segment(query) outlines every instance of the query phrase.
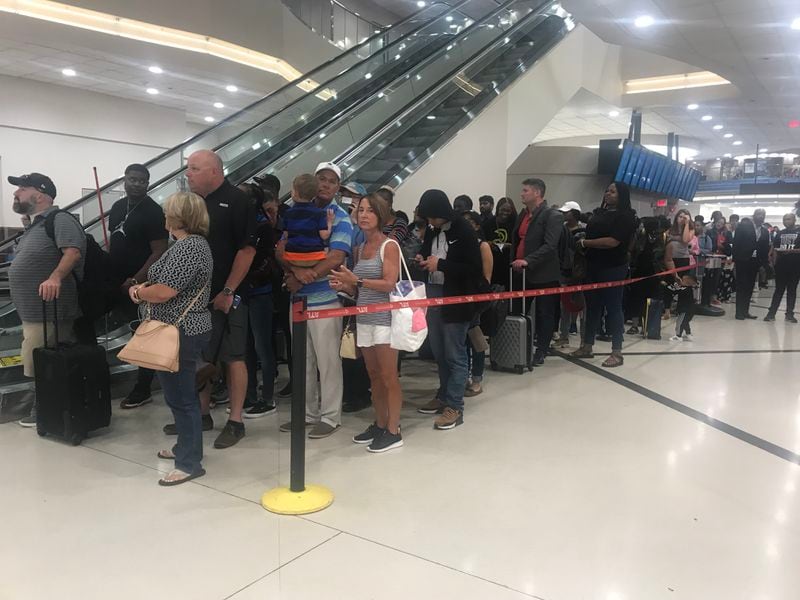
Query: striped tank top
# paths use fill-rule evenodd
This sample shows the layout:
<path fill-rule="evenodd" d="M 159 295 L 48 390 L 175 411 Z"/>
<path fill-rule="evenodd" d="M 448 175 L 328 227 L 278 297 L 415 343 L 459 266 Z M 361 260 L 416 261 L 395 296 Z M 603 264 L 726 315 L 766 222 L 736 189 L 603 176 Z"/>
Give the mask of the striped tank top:
<path fill-rule="evenodd" d="M 389 241 L 387 239 L 381 246 L 374 257 L 369 259 L 359 258 L 358 262 L 353 269 L 353 273 L 360 279 L 383 279 L 383 261 L 381 257 L 382 251 Z M 358 292 L 357 301 L 357 306 L 365 306 L 389 301 L 389 293 L 374 290 L 361 287 Z M 391 326 L 391 312 L 361 314 L 357 315 L 356 320 L 357 325 L 368 325 Z M 361 244 L 358 255 L 363 255 L 365 245 Z"/>

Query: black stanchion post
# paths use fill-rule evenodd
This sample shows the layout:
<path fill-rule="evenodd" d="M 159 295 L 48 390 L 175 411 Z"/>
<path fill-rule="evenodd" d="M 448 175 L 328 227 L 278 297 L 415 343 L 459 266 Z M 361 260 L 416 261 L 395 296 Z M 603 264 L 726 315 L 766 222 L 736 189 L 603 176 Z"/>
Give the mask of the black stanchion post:
<path fill-rule="evenodd" d="M 291 429 L 290 490 L 294 492 L 303 492 L 305 488 L 305 427 L 306 405 L 306 381 L 307 337 L 308 323 L 305 319 L 293 323 L 292 340 L 292 378 Z M 299 313 L 305 314 L 307 307 L 307 298 L 297 298 L 291 308 L 292 316 Z"/>

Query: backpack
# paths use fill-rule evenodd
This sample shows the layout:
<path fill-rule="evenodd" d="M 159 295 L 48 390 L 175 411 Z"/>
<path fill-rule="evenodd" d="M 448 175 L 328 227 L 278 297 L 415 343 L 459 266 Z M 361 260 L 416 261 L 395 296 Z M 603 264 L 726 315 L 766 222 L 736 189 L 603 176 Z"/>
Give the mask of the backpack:
<path fill-rule="evenodd" d="M 562 274 L 567 274 L 571 272 L 573 268 L 575 253 L 575 244 L 573 235 L 569 230 L 566 224 L 563 224 L 558 246 L 558 256 Z"/>
<path fill-rule="evenodd" d="M 91 234 L 84 233 L 86 240 L 86 250 L 84 258 L 84 277 L 80 280 L 73 269 L 72 273 L 77 285 L 79 306 L 84 317 L 89 320 L 93 321 L 105 315 L 112 307 L 112 297 L 114 285 L 111 279 L 113 272 L 109 254 L 102 249 Z M 48 214 L 45 219 L 44 224 L 46 234 L 55 244 L 55 217 L 61 213 L 67 214 L 82 226 L 76 216 L 68 211 L 59 209 Z"/>

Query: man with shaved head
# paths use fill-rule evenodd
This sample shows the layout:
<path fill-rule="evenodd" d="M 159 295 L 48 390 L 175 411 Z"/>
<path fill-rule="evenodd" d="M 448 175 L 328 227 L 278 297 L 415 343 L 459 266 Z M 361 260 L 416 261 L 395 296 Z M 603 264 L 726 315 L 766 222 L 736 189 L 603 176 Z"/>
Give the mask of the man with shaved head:
<path fill-rule="evenodd" d="M 255 209 L 246 194 L 225 180 L 222 159 L 211 150 L 199 150 L 190 155 L 187 166 L 187 178 L 190 190 L 205 199 L 210 221 L 208 240 L 212 253 L 214 264 L 211 286 L 211 296 L 213 300 L 212 321 L 213 325 L 212 338 L 206 350 L 205 357 L 208 362 L 220 362 L 226 364 L 230 403 L 230 417 L 214 444 L 214 448 L 223 449 L 234 445 L 245 436 L 242 414 L 248 379 L 247 369 L 245 364 L 248 327 L 248 308 L 243 302 L 234 308 L 235 295 L 242 299 L 247 296 L 239 289 L 250 268 L 254 255 Z M 204 430 L 214 429 L 210 414 L 210 384 L 201 389 L 201 408 Z M 173 433 L 174 425 L 167 425 L 164 432 Z"/>

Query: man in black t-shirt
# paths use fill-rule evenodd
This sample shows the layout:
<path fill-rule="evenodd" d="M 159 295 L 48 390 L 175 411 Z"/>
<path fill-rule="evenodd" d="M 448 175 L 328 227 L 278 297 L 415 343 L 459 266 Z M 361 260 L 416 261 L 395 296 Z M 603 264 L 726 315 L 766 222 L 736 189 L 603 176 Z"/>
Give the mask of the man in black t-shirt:
<path fill-rule="evenodd" d="M 204 197 L 209 216 L 210 228 L 207 239 L 211 249 L 214 263 L 211 286 L 212 310 L 212 337 L 206 352 L 206 360 L 210 363 L 220 362 L 226 364 L 230 403 L 230 417 L 214 444 L 214 448 L 223 449 L 234 445 L 246 435 L 242 415 L 248 381 L 246 362 L 247 338 L 249 328 L 247 304 L 241 300 L 246 296 L 240 288 L 249 271 L 256 252 L 255 245 L 256 218 L 255 207 L 244 192 L 225 180 L 222 159 L 211 150 L 199 150 L 190 155 L 187 166 L 187 178 L 191 191 Z M 213 424 L 209 413 L 210 397 L 210 386 L 206 385 L 201 391 L 201 408 L 204 430 L 213 429 Z M 235 307 L 236 296 L 240 303 Z"/>
<path fill-rule="evenodd" d="M 120 294 L 115 304 L 124 308 L 130 320 L 138 320 L 138 309 L 129 301 L 128 290 L 131 286 L 146 282 L 148 269 L 167 249 L 167 235 L 163 210 L 147 193 L 150 175 L 147 168 L 139 164 L 131 164 L 125 169 L 124 180 L 125 197 L 115 202 L 108 213 L 110 237 L 110 259 L 117 281 L 121 283 Z M 135 408 L 151 402 L 151 386 L 154 374 L 152 370 L 139 368 L 136 385 L 119 406 L 123 409 Z"/>
<path fill-rule="evenodd" d="M 800 281 L 800 227 L 797 226 L 795 213 L 789 213 L 783 216 L 784 229 L 777 233 L 772 242 L 770 253 L 770 258 L 774 266 L 776 277 L 776 286 L 768 313 L 763 321 L 774 321 L 785 291 L 787 296 L 785 320 L 792 323 L 797 323 L 794 312 L 798 282 Z"/>

